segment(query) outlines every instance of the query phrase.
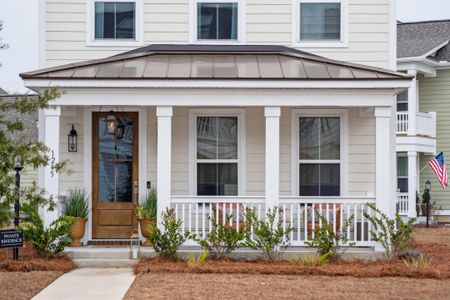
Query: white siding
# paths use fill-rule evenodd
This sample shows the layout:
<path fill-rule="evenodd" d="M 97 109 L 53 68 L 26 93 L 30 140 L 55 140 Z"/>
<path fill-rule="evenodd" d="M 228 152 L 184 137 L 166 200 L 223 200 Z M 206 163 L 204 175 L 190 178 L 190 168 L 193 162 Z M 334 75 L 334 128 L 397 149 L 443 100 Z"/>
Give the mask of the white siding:
<path fill-rule="evenodd" d="M 349 109 L 349 196 L 360 196 L 373 195 L 375 190 L 374 177 L 375 164 L 374 123 L 374 117 L 360 117 L 357 108 Z M 83 108 L 80 107 L 70 111 L 71 117 L 68 110 L 63 109 L 61 120 L 61 142 L 60 153 L 61 159 L 68 159 L 69 174 L 63 173 L 60 177 L 61 184 L 60 189 L 63 193 L 76 187 L 83 187 L 84 154 L 83 149 Z M 265 181 L 265 121 L 263 108 L 246 108 L 245 112 L 246 122 L 246 185 L 247 195 L 264 195 Z M 172 128 L 172 195 L 189 195 L 189 109 L 185 107 L 176 107 L 174 111 Z M 285 196 L 291 195 L 291 109 L 283 107 L 280 122 L 280 195 Z M 148 126 L 147 147 L 147 181 L 151 181 L 152 186 L 156 186 L 156 133 L 157 125 L 154 106 L 147 109 Z M 67 137 L 71 124 L 76 124 L 78 135 L 78 153 L 67 153 Z"/>
<path fill-rule="evenodd" d="M 338 48 L 301 48 L 304 50 L 335 59 L 384 67 L 389 67 L 389 15 L 390 9 L 388 0 L 349 0 L 348 32 L 349 38 L 348 47 Z M 66 63 L 105 57 L 129 50 L 129 47 L 98 46 L 86 46 L 86 38 L 87 0 L 46 0 L 46 60 L 48 67 Z M 292 28 L 291 23 L 293 6 L 291 0 L 246 0 L 246 36 L 247 44 L 277 44 L 290 46 L 292 39 Z M 145 45 L 155 43 L 189 43 L 189 0 L 143 0 L 143 41 Z"/>

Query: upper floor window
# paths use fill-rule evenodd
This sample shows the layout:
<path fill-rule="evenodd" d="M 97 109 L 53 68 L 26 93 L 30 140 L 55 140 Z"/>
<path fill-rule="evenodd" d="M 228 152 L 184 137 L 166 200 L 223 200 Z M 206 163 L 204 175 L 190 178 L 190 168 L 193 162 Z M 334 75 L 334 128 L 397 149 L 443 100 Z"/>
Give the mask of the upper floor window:
<path fill-rule="evenodd" d="M 95 39 L 135 39 L 135 30 L 136 8 L 134 2 L 105 2 L 95 1 Z"/>
<path fill-rule="evenodd" d="M 192 42 L 203 42 L 212 43 L 210 42 L 226 43 L 230 42 L 233 43 L 242 42 L 242 18 L 244 6 L 239 3 L 243 0 L 221 0 L 217 1 L 209 0 L 193 0 L 194 11 L 192 17 L 192 22 L 193 24 L 191 38 Z"/>
<path fill-rule="evenodd" d="M 346 46 L 347 35 L 346 30 L 346 6 L 347 0 L 297 0 L 297 6 L 295 11 L 293 23 L 296 27 L 294 44 L 304 45 L 309 47 Z"/>
<path fill-rule="evenodd" d="M 402 111 L 408 111 L 408 91 L 405 91 L 397 95 L 397 111 L 401 112 Z"/>
<path fill-rule="evenodd" d="M 142 38 L 142 26 L 139 25 L 139 21 L 142 21 L 142 0 L 88 0 L 90 4 L 90 9 L 88 9 L 88 26 L 87 45 L 94 46 L 139 46 Z"/>

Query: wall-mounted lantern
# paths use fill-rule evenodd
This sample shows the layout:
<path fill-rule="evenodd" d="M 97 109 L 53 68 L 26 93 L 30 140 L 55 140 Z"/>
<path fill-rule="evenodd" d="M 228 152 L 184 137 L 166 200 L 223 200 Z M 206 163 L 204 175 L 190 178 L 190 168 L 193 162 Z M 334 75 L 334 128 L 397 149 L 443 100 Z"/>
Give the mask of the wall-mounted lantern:
<path fill-rule="evenodd" d="M 113 135 L 115 135 L 117 130 L 118 125 L 118 121 L 114 114 L 113 115 L 113 111 L 109 111 L 109 112 L 105 120 L 106 122 L 106 123 L 108 134 Z"/>
<path fill-rule="evenodd" d="M 68 138 L 68 152 L 77 152 L 77 139 L 78 135 L 77 132 L 74 127 L 74 124 L 72 124 L 72 127 L 69 133 Z"/>

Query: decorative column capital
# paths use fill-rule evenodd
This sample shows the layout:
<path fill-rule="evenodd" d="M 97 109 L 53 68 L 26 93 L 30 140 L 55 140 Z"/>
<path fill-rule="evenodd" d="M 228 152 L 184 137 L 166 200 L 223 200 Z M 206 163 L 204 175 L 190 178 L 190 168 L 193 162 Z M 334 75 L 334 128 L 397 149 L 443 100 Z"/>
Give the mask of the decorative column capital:
<path fill-rule="evenodd" d="M 280 117 L 281 115 L 281 111 L 280 107 L 278 107 L 266 106 L 264 111 L 265 117 Z"/>

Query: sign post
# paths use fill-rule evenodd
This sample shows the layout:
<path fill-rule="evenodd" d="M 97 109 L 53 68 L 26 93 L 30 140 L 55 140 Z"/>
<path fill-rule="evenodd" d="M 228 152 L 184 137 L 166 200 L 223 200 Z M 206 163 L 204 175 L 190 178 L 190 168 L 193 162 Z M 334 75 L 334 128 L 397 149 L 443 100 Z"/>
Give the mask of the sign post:
<path fill-rule="evenodd" d="M 14 206 L 15 214 L 14 223 L 14 227 L 17 231 L 18 224 L 19 226 L 20 206 L 20 172 L 23 168 L 22 163 L 22 158 L 20 155 L 16 155 L 14 159 L 15 168 L 14 168 L 16 172 L 15 179 L 15 202 Z M 13 250 L 13 259 L 17 261 L 18 259 L 19 261 L 19 249 L 20 248 L 16 247 Z M 23 241 L 22 240 L 22 244 L 21 247 L 23 245 Z"/>

